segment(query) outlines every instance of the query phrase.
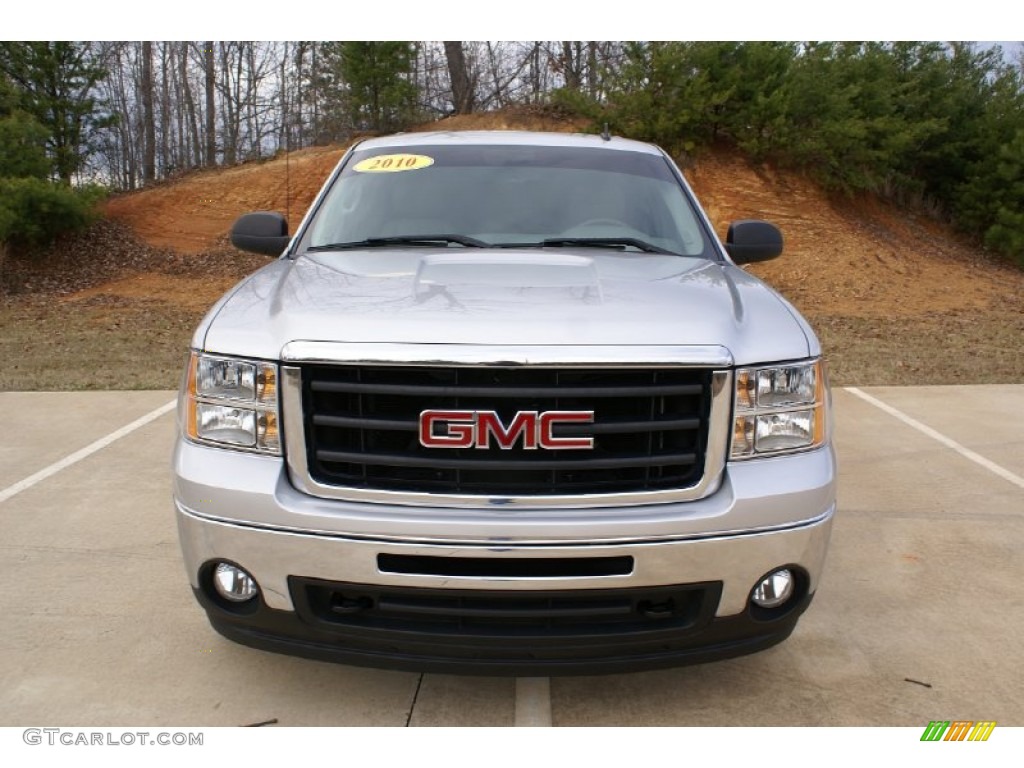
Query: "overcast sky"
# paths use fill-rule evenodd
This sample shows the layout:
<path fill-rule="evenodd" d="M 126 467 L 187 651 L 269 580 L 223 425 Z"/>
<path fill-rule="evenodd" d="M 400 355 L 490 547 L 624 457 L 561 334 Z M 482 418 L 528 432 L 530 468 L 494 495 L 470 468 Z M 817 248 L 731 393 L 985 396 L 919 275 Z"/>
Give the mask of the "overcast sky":
<path fill-rule="evenodd" d="M 1009 62 L 1017 62 L 1019 53 L 1021 49 L 1022 43 L 1015 41 L 994 41 L 993 44 L 1001 46 L 1003 48 L 1004 56 Z"/>

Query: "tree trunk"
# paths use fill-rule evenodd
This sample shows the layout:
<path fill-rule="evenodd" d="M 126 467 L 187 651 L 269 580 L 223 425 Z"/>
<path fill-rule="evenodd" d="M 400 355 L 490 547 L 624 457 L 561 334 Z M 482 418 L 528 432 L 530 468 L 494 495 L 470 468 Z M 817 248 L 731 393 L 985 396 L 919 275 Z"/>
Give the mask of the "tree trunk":
<path fill-rule="evenodd" d="M 262 157 L 262 142 L 264 126 L 258 102 L 259 96 L 259 87 L 263 78 L 263 70 L 256 60 L 256 42 L 250 42 L 247 49 L 248 69 L 246 94 L 247 108 L 247 115 L 246 119 L 249 133 L 249 159 Z"/>
<path fill-rule="evenodd" d="M 205 163 L 210 168 L 216 165 L 216 144 L 214 110 L 215 106 L 215 77 L 214 54 L 214 41 L 207 41 L 205 49 L 205 86 L 206 108 L 206 154 Z"/>
<path fill-rule="evenodd" d="M 233 166 L 237 161 L 236 153 L 240 122 L 239 109 L 240 99 L 239 92 L 240 72 L 237 76 L 233 70 L 235 62 L 233 51 L 233 44 L 229 42 L 220 42 L 221 72 L 221 104 L 223 151 L 224 166 Z M 242 53 L 240 50 L 237 62 L 240 70 Z"/>
<path fill-rule="evenodd" d="M 114 49 L 116 66 L 112 75 L 115 89 L 114 96 L 117 111 L 122 117 L 116 125 L 117 134 L 120 151 L 120 160 L 119 173 L 121 190 L 133 190 L 136 182 L 132 148 L 130 117 L 128 107 L 124 54 L 124 43 L 118 43 Z"/>
<path fill-rule="evenodd" d="M 541 66 L 540 62 L 541 56 L 541 45 L 538 43 L 533 46 L 530 57 L 529 78 L 531 89 L 530 94 L 531 98 L 529 103 L 536 103 L 540 101 L 542 84 L 541 81 Z"/>
<path fill-rule="evenodd" d="M 565 79 L 566 89 L 578 92 L 581 86 L 580 57 L 579 43 L 571 41 L 562 41 L 562 66 Z"/>
<path fill-rule="evenodd" d="M 310 120 L 312 140 L 315 143 L 319 141 L 320 133 L 320 114 L 319 110 L 320 88 L 320 73 L 318 61 L 318 55 L 319 43 L 313 40 L 310 51 L 311 56 L 310 67 L 311 97 L 312 115 Z M 304 146 L 304 138 L 300 123 L 300 146 Z"/>
<path fill-rule="evenodd" d="M 143 183 L 147 184 L 155 181 L 155 159 L 156 155 L 155 122 L 153 106 L 153 93 L 154 89 L 152 59 L 152 41 L 142 41 L 142 81 L 141 85 L 142 93 L 144 138 Z"/>
<path fill-rule="evenodd" d="M 597 97 L 598 85 L 598 70 L 597 59 L 598 61 L 597 41 L 589 41 L 587 45 L 587 75 L 588 91 L 589 95 L 592 99 Z"/>
<path fill-rule="evenodd" d="M 288 45 L 288 41 L 284 41 L 284 49 L 280 63 L 279 77 L 280 89 L 280 128 L 277 145 L 280 150 L 291 144 L 288 136 L 289 128 L 289 108 L 287 84 L 287 65 L 289 53 Z"/>
<path fill-rule="evenodd" d="M 187 166 L 187 152 L 184 128 L 184 117 L 185 111 L 184 98 L 180 82 L 177 61 L 177 48 L 173 43 L 163 42 L 165 95 L 164 108 L 164 129 L 171 138 L 164 140 L 170 154 L 169 165 L 165 165 L 163 172 L 164 177 L 171 175 L 174 171 Z"/>
<path fill-rule="evenodd" d="M 170 69 L 168 51 L 169 44 L 165 41 L 161 43 L 161 65 L 162 87 L 161 112 L 161 167 L 160 171 L 161 177 L 166 177 L 175 164 L 172 154 L 174 134 L 172 129 L 173 125 L 171 118 L 171 87 L 169 75 Z"/>
<path fill-rule="evenodd" d="M 193 155 L 193 167 L 202 167 L 202 147 L 196 112 L 195 104 L 191 90 L 189 79 L 188 64 L 188 42 L 184 42 L 181 55 L 181 76 L 186 108 L 189 121 L 189 129 L 191 137 L 191 144 Z"/>
<path fill-rule="evenodd" d="M 304 102 L 305 96 L 303 67 L 305 54 L 305 43 L 300 41 L 296 44 L 295 61 L 296 65 L 295 84 L 295 92 L 293 100 L 293 108 L 295 115 L 296 133 L 294 140 L 290 139 L 288 145 L 289 151 L 292 147 L 301 148 L 304 144 L 304 135 L 303 131 L 304 117 Z"/>
<path fill-rule="evenodd" d="M 473 88 L 468 73 L 462 41 L 445 41 L 444 46 L 451 83 L 454 109 L 456 114 L 464 114 L 471 113 L 475 105 Z"/>

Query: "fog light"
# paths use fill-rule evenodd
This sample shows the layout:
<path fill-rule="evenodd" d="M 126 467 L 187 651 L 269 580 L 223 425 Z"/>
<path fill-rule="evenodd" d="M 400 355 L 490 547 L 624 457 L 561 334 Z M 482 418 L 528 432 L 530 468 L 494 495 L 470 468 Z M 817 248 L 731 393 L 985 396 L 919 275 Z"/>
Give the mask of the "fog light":
<path fill-rule="evenodd" d="M 791 571 L 784 568 L 775 571 L 764 578 L 753 591 L 752 600 L 757 606 L 768 609 L 778 607 L 787 601 L 793 594 L 795 581 Z"/>
<path fill-rule="evenodd" d="M 221 597 L 232 602 L 240 603 L 250 600 L 258 594 L 258 587 L 253 577 L 244 570 L 228 563 L 222 562 L 216 566 L 213 577 L 214 588 Z"/>

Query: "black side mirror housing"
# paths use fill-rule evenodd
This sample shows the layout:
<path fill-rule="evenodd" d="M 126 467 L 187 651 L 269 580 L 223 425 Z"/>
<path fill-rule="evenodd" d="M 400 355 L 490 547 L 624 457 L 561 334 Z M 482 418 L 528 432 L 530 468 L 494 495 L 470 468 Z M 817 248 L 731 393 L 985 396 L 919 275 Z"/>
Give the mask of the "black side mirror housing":
<path fill-rule="evenodd" d="M 736 264 L 742 264 L 770 260 L 780 255 L 783 250 L 783 237 L 781 232 L 774 224 L 757 220 L 740 220 L 730 224 L 727 234 L 725 248 L 729 255 Z"/>
<path fill-rule="evenodd" d="M 231 243 L 241 250 L 278 257 L 285 249 L 290 241 L 287 221 L 280 213 L 263 211 L 245 214 L 236 220 L 230 232 Z"/>

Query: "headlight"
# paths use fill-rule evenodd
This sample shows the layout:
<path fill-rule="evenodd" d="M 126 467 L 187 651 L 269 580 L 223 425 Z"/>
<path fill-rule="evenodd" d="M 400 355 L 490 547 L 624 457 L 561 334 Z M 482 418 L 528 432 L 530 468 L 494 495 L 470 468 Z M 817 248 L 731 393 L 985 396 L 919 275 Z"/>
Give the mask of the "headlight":
<path fill-rule="evenodd" d="M 826 375 L 822 361 L 818 360 L 808 363 L 738 369 L 735 378 L 734 419 L 731 458 L 740 459 L 804 450 L 822 445 L 826 439 L 827 415 Z"/>
<path fill-rule="evenodd" d="M 277 366 L 271 363 L 214 356 L 193 352 L 190 356 L 185 397 L 185 433 L 191 439 L 198 442 L 243 449 L 277 455 L 281 453 L 278 427 Z"/>

